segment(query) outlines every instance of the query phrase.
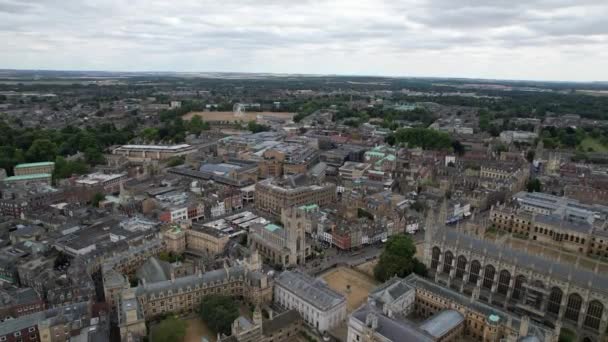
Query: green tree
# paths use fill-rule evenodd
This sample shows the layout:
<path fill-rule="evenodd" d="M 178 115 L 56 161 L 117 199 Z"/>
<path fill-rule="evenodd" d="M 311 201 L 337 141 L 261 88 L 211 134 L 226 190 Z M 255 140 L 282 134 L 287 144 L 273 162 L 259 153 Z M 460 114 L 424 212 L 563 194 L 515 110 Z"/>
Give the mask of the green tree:
<path fill-rule="evenodd" d="M 68 161 L 62 157 L 57 157 L 55 160 L 55 166 L 53 174 L 53 179 L 61 179 L 68 178 L 75 174 L 79 175 L 87 173 L 89 168 L 85 162 L 80 159 L 73 161 Z"/>
<path fill-rule="evenodd" d="M 200 116 L 194 116 L 188 123 L 187 127 L 189 132 L 196 135 L 200 134 L 203 130 L 209 130 L 209 125 L 206 121 L 205 123 Z"/>
<path fill-rule="evenodd" d="M 99 207 L 99 203 L 104 200 L 105 200 L 105 195 L 101 193 L 95 193 L 92 200 L 92 205 L 95 207 Z"/>
<path fill-rule="evenodd" d="M 542 185 L 539 179 L 535 178 L 528 181 L 526 186 L 528 192 L 540 192 L 542 189 Z"/>
<path fill-rule="evenodd" d="M 57 147 L 55 143 L 48 139 L 35 139 L 29 148 L 26 153 L 26 157 L 27 161 L 32 162 L 40 162 L 45 161 L 54 160 L 57 153 Z"/>
<path fill-rule="evenodd" d="M 258 123 L 252 120 L 251 122 L 250 120 L 247 126 L 247 129 L 252 132 L 255 133 L 266 131 L 270 131 L 270 127 L 262 124 L 258 124 Z"/>
<path fill-rule="evenodd" d="M 204 298 L 203 299 L 200 306 L 200 313 L 201 317 L 213 331 L 217 333 L 230 334 L 231 330 L 231 325 L 235 319 L 239 316 L 238 308 L 236 302 L 231 297 L 216 295 L 211 295 Z"/>
<path fill-rule="evenodd" d="M 535 157 L 535 151 L 533 150 L 529 150 L 526 155 L 526 160 L 531 163 L 532 163 Z"/>
<path fill-rule="evenodd" d="M 422 275 L 426 274 L 426 268 L 414 256 L 416 252 L 416 247 L 410 236 L 404 235 L 397 235 L 391 237 L 388 241 L 384 250 L 381 255 L 377 265 L 374 267 L 374 275 L 377 280 L 383 282 L 394 276 L 404 277 L 415 271 Z"/>
<path fill-rule="evenodd" d="M 170 316 L 162 321 L 157 325 L 153 327 L 151 332 L 152 340 L 156 342 L 169 342 L 182 341 L 186 333 L 187 323 L 183 320 L 179 319 L 175 316 Z"/>

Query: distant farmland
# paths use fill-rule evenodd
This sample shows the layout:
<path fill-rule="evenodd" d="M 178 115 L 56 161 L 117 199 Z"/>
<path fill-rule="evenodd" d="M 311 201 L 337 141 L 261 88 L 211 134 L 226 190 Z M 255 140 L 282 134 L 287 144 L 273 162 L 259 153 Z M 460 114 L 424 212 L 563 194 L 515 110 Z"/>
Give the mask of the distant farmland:
<path fill-rule="evenodd" d="M 242 116 L 238 117 L 234 115 L 234 112 L 230 111 L 210 111 L 208 112 L 190 112 L 186 114 L 181 118 L 184 120 L 189 120 L 195 116 L 200 116 L 204 121 L 215 122 L 236 122 L 241 121 L 245 122 L 254 121 L 258 121 L 258 118 L 265 117 L 270 117 L 287 120 L 292 120 L 296 113 L 284 112 L 246 112 L 242 114 Z"/>

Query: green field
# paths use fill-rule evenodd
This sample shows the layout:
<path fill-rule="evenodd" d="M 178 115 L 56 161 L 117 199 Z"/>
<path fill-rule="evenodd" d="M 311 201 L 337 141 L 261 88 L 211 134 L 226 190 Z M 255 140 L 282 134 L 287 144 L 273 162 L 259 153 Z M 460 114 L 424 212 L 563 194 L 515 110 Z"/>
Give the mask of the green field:
<path fill-rule="evenodd" d="M 589 151 L 589 147 L 590 148 L 595 152 L 608 152 L 608 147 L 600 143 L 600 141 L 591 137 L 587 137 L 580 143 L 579 148 L 580 148 L 585 152 Z"/>

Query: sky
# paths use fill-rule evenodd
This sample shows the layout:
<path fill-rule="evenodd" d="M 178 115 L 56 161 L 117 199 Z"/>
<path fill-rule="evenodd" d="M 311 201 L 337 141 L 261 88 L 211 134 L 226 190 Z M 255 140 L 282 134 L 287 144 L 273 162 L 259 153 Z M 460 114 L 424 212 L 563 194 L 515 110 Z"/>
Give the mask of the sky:
<path fill-rule="evenodd" d="M 0 0 L 0 69 L 100 70 L 117 71 L 249 72 L 479 78 L 572 81 L 608 81 L 608 0 L 252 0 L 103 0 Z"/>

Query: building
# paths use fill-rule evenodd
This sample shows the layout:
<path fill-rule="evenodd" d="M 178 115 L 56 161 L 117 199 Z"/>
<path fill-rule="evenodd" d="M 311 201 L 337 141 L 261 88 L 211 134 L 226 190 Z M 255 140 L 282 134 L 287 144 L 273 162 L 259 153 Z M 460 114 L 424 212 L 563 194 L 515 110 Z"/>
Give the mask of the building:
<path fill-rule="evenodd" d="M 553 329 L 548 329 L 530 321 L 528 316 L 519 316 L 474 300 L 452 289 L 440 285 L 413 274 L 404 279 L 393 278 L 371 291 L 367 302 L 350 315 L 348 326 L 347 342 L 398 341 L 446 341 L 482 341 L 486 342 L 502 341 L 506 342 L 533 341 L 556 342 L 558 335 Z"/>
<path fill-rule="evenodd" d="M 436 228 L 427 230 L 425 237 L 424 261 L 435 283 L 454 289 L 475 301 L 522 315 L 529 316 L 532 321 L 539 322 L 548 327 L 564 327 L 572 331 L 576 331 L 581 341 L 604 341 L 608 325 L 608 278 L 604 274 L 533 254 L 502 244 L 477 238 L 456 230 L 441 228 L 435 232 Z"/>
<path fill-rule="evenodd" d="M 271 263 L 285 266 L 301 265 L 305 263 L 306 257 L 310 255 L 311 251 L 310 245 L 307 243 L 305 235 L 305 227 L 298 222 L 287 221 L 284 228 L 273 223 L 263 224 L 254 224 L 249 227 L 249 243 L 251 248 L 258 251 L 262 257 Z"/>
<path fill-rule="evenodd" d="M 93 173 L 91 174 L 85 175 L 77 179 L 75 182 L 76 185 L 88 188 L 97 188 L 102 190 L 106 194 L 110 194 L 119 192 L 121 185 L 126 181 L 128 177 L 126 173 L 118 174 L 111 174 Z"/>
<path fill-rule="evenodd" d="M 317 184 L 309 182 L 305 175 L 294 175 L 281 180 L 269 179 L 258 182 L 255 188 L 255 205 L 257 209 L 275 216 L 280 216 L 282 209 L 300 205 L 315 204 L 323 206 L 333 203 L 336 197 L 336 188 L 335 184 L 329 183 Z"/>
<path fill-rule="evenodd" d="M 318 279 L 314 279 L 307 275 L 298 271 L 284 271 L 275 278 L 274 297 L 274 302 L 284 308 L 297 310 L 307 324 L 322 333 L 323 333 L 341 324 L 346 318 L 346 298 L 330 288 L 323 281 Z"/>
<path fill-rule="evenodd" d="M 43 184 L 50 185 L 52 180 L 52 175 L 48 173 L 44 173 L 40 174 L 31 174 L 17 175 L 5 178 L 2 181 L 7 185 L 22 185 L 35 184 L 39 185 Z"/>
<path fill-rule="evenodd" d="M 90 302 L 83 302 L 49 309 L 0 323 L 0 341 L 13 342 L 61 342 L 70 340 L 72 336 L 78 335 L 81 331 L 90 329 L 88 328 L 92 326 Z"/>
<path fill-rule="evenodd" d="M 140 162 L 154 160 L 164 160 L 176 157 L 186 156 L 196 151 L 195 147 L 187 144 L 182 144 L 178 145 L 124 145 L 117 148 L 112 151 L 112 154 L 121 155 L 126 157 L 131 161 Z"/>
<path fill-rule="evenodd" d="M 271 316 L 267 319 L 263 319 L 261 311 L 256 307 L 252 320 L 240 315 L 233 323 L 231 327 L 231 335 L 227 337 L 221 335 L 217 342 L 286 342 L 293 341 L 295 337 L 299 333 L 302 323 L 301 315 L 295 310 L 290 310 Z"/>
<path fill-rule="evenodd" d="M 167 252 L 171 252 L 177 255 L 179 255 L 186 251 L 186 233 L 181 227 L 177 226 L 173 226 L 162 233 L 163 239 L 166 246 Z"/>
<path fill-rule="evenodd" d="M 14 174 L 17 176 L 37 174 L 52 174 L 54 170 L 55 162 L 38 162 L 36 163 L 31 163 L 19 164 L 14 167 Z"/>
<path fill-rule="evenodd" d="M 226 233 L 220 230 L 209 227 L 199 224 L 193 224 L 190 229 L 185 230 L 185 235 L 186 251 L 199 255 L 200 254 L 208 256 L 214 256 L 222 253 L 229 240 L 229 234 Z"/>
<path fill-rule="evenodd" d="M 226 265 L 222 268 L 206 272 L 197 271 L 196 274 L 182 277 L 173 277 L 168 280 L 150 283 L 145 282 L 134 289 L 135 298 L 142 317 L 148 320 L 163 314 L 170 313 L 184 314 L 194 312 L 198 307 L 203 297 L 209 294 L 219 294 L 227 296 L 242 297 L 254 304 L 260 304 L 270 302 L 272 295 L 272 281 L 262 270 L 258 255 L 254 253 L 249 259 L 230 267 Z M 125 310 L 123 306 L 120 310 Z"/>
<path fill-rule="evenodd" d="M 502 142 L 509 144 L 513 143 L 517 143 L 534 144 L 535 140 L 538 138 L 538 134 L 534 132 L 522 131 L 501 131 L 499 138 Z"/>
<path fill-rule="evenodd" d="M 338 170 L 340 176 L 342 180 L 349 181 L 353 181 L 357 179 L 362 178 L 371 167 L 371 165 L 366 163 L 353 162 L 347 161 Z"/>
<path fill-rule="evenodd" d="M 13 288 L 0 290 L 0 320 L 19 317 L 42 311 L 46 308 L 45 303 L 38 293 L 32 288 L 27 287 L 25 288 Z"/>

